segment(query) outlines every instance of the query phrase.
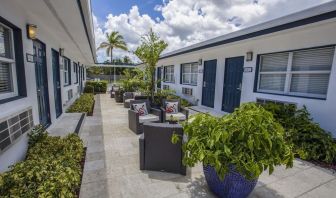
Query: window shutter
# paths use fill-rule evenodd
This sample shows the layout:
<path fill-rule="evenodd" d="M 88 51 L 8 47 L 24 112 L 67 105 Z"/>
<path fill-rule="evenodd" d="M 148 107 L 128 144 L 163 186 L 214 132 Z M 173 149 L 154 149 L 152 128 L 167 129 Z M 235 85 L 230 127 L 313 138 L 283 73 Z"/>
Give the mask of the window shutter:
<path fill-rule="evenodd" d="M 327 71 L 331 70 L 332 63 L 333 61 L 334 51 L 334 47 L 326 47 L 328 48 L 324 48 L 305 50 L 297 51 L 293 52 L 293 58 L 292 71 L 321 71 L 325 70 Z"/>
<path fill-rule="evenodd" d="M 261 74 L 260 77 L 260 82 L 259 89 L 262 90 L 279 91 L 281 92 L 284 91 L 285 82 L 286 78 L 286 74 Z"/>
<path fill-rule="evenodd" d="M 303 93 L 313 94 L 326 95 L 327 93 L 328 86 L 329 82 L 329 75 L 331 74 L 325 74 L 322 73 L 318 74 L 293 74 L 291 79 L 291 83 L 290 92 Z"/>
<path fill-rule="evenodd" d="M 283 71 L 284 71 L 288 70 L 287 69 L 289 53 L 288 52 L 286 53 L 279 53 L 264 55 L 261 56 L 261 67 L 260 71 L 263 72 Z"/>
<path fill-rule="evenodd" d="M 0 61 L 0 93 L 11 92 L 12 90 L 11 74 L 10 69 L 10 64 L 8 63 L 1 63 Z"/>

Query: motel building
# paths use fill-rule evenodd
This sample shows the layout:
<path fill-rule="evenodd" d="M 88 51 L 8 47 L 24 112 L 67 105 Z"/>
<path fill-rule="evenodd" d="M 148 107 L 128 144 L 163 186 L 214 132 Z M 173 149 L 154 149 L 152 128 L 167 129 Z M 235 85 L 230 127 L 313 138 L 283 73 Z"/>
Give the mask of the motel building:
<path fill-rule="evenodd" d="M 8 170 L 8 166 L 25 158 L 27 147 L 27 133 L 34 125 L 41 124 L 47 127 L 53 125 L 62 115 L 74 100 L 81 94 L 86 78 L 86 66 L 95 62 L 95 52 L 94 37 L 90 1 L 84 0 L 1 0 L 0 5 L 0 172 Z"/>
<path fill-rule="evenodd" d="M 253 101 L 263 103 L 270 101 L 281 103 L 291 103 L 301 107 L 305 105 L 315 121 L 319 123 L 322 128 L 331 132 L 336 137 L 336 58 L 335 50 L 336 38 L 336 0 L 332 2 L 247 28 L 168 53 L 162 55 L 157 66 L 156 78 L 162 80 L 158 88 L 175 90 L 177 94 L 191 101 L 197 106 L 192 109 L 203 112 L 208 112 L 218 115 L 233 112 L 240 104 Z"/>

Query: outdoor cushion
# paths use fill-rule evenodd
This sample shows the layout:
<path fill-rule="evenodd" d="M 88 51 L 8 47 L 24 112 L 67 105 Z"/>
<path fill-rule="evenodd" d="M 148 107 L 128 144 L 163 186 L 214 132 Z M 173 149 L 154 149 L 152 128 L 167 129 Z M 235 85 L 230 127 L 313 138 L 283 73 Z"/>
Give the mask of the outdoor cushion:
<path fill-rule="evenodd" d="M 146 103 L 136 103 L 138 104 L 133 104 L 133 107 L 136 112 L 139 113 L 139 116 L 143 116 L 148 115 L 147 106 L 146 108 Z"/>
<path fill-rule="evenodd" d="M 166 102 L 166 109 L 165 109 L 167 113 L 169 113 L 173 114 L 178 113 L 178 102 Z"/>
<path fill-rule="evenodd" d="M 127 103 L 131 103 L 129 102 L 135 99 L 133 99 L 126 99 L 125 102 Z"/>
<path fill-rule="evenodd" d="M 146 114 L 148 115 L 139 116 L 139 121 L 140 123 L 151 122 L 159 121 L 160 120 L 159 116 L 158 116 L 151 114 Z"/>
<path fill-rule="evenodd" d="M 186 115 L 180 112 L 176 113 L 173 114 L 171 113 L 166 113 L 166 120 L 170 120 L 170 117 L 173 116 L 173 118 L 179 120 L 179 121 L 186 120 Z"/>

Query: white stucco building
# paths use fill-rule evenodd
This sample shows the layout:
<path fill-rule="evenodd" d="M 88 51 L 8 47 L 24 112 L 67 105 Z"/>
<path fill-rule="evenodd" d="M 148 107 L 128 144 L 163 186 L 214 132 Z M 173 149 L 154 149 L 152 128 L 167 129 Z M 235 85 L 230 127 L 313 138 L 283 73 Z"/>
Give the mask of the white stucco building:
<path fill-rule="evenodd" d="M 81 92 L 85 82 L 85 66 L 95 62 L 95 48 L 90 1 L 86 0 L 13 0 L 1 0 L 0 5 L 0 172 L 6 170 L 8 166 L 24 158 L 27 147 L 27 133 L 35 124 L 41 124 L 48 126 L 56 122 L 59 117 Z M 28 38 L 28 29 L 36 32 L 36 39 Z"/>
<path fill-rule="evenodd" d="M 234 108 L 245 102 L 256 101 L 263 102 L 268 100 L 280 102 L 294 103 L 300 106 L 306 105 L 316 122 L 320 123 L 321 127 L 331 132 L 336 136 L 336 56 L 335 52 L 336 36 L 336 2 L 334 1 L 322 5 L 241 30 L 174 51 L 163 55 L 159 61 L 157 71 L 157 78 L 162 78 L 161 88 L 167 88 L 174 89 L 180 95 L 196 103 L 199 107 L 215 112 L 232 112 Z"/>

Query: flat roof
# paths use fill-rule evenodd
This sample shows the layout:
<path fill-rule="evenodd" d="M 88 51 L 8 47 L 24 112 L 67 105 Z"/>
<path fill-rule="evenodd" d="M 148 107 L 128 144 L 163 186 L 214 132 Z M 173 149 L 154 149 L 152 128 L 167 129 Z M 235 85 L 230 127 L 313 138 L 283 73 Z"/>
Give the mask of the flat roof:
<path fill-rule="evenodd" d="M 333 18 L 336 18 L 336 1 L 332 1 L 327 3 L 317 6 L 298 12 L 288 15 L 272 20 L 249 27 L 227 34 L 211 39 L 186 47 L 170 52 L 161 55 L 160 60 L 175 56 L 217 46 L 235 42 L 252 38 L 268 34 L 274 33 L 280 31 L 297 27 Z"/>

